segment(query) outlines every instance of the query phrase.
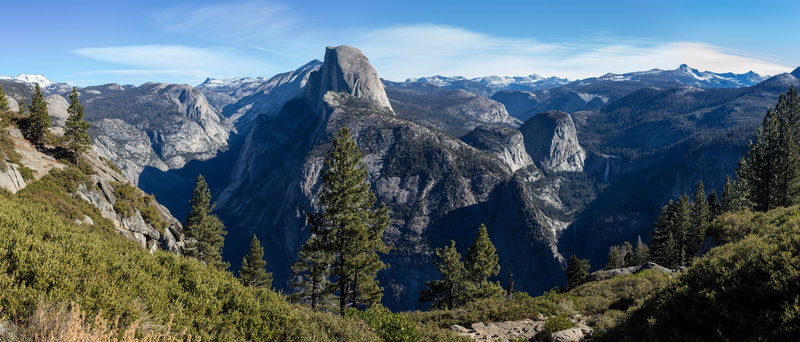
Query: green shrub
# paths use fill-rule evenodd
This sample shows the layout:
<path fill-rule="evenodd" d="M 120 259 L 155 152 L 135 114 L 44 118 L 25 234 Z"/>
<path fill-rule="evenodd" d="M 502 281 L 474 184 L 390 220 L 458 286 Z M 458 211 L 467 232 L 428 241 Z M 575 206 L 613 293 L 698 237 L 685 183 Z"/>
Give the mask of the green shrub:
<path fill-rule="evenodd" d="M 25 181 L 29 181 L 33 179 L 34 177 L 34 171 L 28 167 L 24 165 L 21 165 L 18 169 L 19 172 Z"/>
<path fill-rule="evenodd" d="M 121 174 L 123 174 L 123 171 L 115 164 L 110 160 L 106 159 L 105 160 L 105 161 L 108 167 L 117 172 Z"/>
<path fill-rule="evenodd" d="M 548 317 L 543 326 L 543 330 L 536 334 L 536 338 L 542 339 L 546 339 L 552 334 L 556 332 L 568 329 L 574 328 L 576 326 L 567 315 L 557 315 Z"/>
<path fill-rule="evenodd" d="M 796 214 L 798 207 L 775 209 L 763 214 L 741 213 L 726 217 L 724 232 L 750 232 L 737 241 L 714 248 L 696 262 L 675 282 L 663 290 L 656 293 L 637 309 L 631 312 L 619 326 L 609 331 L 604 337 L 608 339 L 661 340 L 794 340 L 800 333 L 800 220 Z"/>
<path fill-rule="evenodd" d="M 259 341 L 285 340 L 320 341 L 338 340 L 355 341 L 374 341 L 379 339 L 358 321 L 348 320 L 322 313 L 316 313 L 288 304 L 282 296 L 267 289 L 245 287 L 229 273 L 220 271 L 194 260 L 159 251 L 151 254 L 112 231 L 102 231 L 64 223 L 51 206 L 20 196 L 0 196 L 0 289 L 0 320 L 23 321 L 32 315 L 40 301 L 48 303 L 76 302 L 90 318 L 102 311 L 104 317 L 111 319 L 119 315 L 121 327 L 140 319 L 143 326 L 165 326 L 172 314 L 174 331 L 185 329 L 194 336 L 207 340 L 236 341 L 252 340 Z"/>
<path fill-rule="evenodd" d="M 348 309 L 345 313 L 345 317 L 359 319 L 363 321 L 379 336 L 384 340 L 388 342 L 405 342 L 418 341 L 419 337 L 417 333 L 415 324 L 405 316 L 393 313 L 389 310 L 381 305 L 377 305 L 369 308 L 365 311 L 360 311 L 354 308 Z"/>

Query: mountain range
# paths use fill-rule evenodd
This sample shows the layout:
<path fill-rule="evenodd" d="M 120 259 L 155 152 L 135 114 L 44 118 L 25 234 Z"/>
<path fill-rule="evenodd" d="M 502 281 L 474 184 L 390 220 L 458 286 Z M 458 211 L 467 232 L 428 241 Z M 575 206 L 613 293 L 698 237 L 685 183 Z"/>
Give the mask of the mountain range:
<path fill-rule="evenodd" d="M 396 309 L 419 308 L 418 295 L 425 281 L 434 278 L 433 250 L 453 240 L 463 255 L 481 223 L 485 223 L 498 250 L 503 270 L 513 269 L 515 284 L 521 290 L 536 293 L 564 284 L 565 257 L 573 254 L 590 259 L 595 267 L 603 265 L 609 246 L 641 237 L 645 240 L 661 205 L 702 181 L 710 188 L 721 190 L 720 180 L 731 173 L 768 106 L 790 86 L 799 86 L 800 70 L 768 78 L 752 73 L 738 75 L 701 72 L 683 65 L 677 69 L 615 74 L 571 82 L 564 79 L 538 77 L 504 78 L 431 77 L 395 82 L 382 80 L 361 51 L 350 46 L 326 48 L 324 61 L 312 61 L 296 70 L 268 78 L 209 79 L 197 86 L 151 83 L 135 86 L 110 84 L 79 89 L 97 154 L 118 164 L 126 176 L 155 197 L 179 219 L 189 210 L 187 200 L 197 173 L 205 175 L 217 203 L 216 211 L 229 228 L 224 256 L 237 268 L 253 233 L 265 245 L 265 254 L 277 288 L 287 289 L 291 264 L 309 233 L 305 213 L 316 211 L 323 157 L 332 135 L 346 123 L 363 154 L 373 191 L 392 211 L 392 223 L 385 236 L 396 249 L 384 259 L 392 266 L 378 277 L 386 291 L 384 304 Z M 30 81 L 45 81 L 36 77 L 0 78 L 14 104 L 31 95 Z M 52 82 L 44 87 L 53 118 L 65 116 L 64 87 Z"/>

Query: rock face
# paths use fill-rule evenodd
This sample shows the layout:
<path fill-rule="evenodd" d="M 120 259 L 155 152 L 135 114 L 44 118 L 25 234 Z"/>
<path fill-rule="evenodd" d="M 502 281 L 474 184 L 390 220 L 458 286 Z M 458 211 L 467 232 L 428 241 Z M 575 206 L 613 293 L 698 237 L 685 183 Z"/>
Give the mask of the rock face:
<path fill-rule="evenodd" d="M 360 50 L 351 46 L 326 47 L 325 62 L 320 71 L 321 77 L 319 85 L 321 99 L 327 91 L 344 92 L 355 97 L 373 100 L 380 106 L 387 107 L 391 110 L 391 105 L 386 94 L 384 86 L 374 68 Z"/>
<path fill-rule="evenodd" d="M 520 129 L 524 137 L 526 150 L 539 167 L 549 171 L 572 171 L 579 172 L 583 170 L 586 153 L 579 144 L 576 130 L 572 118 L 569 114 L 558 111 L 552 111 L 539 114 L 528 120 Z"/>
<path fill-rule="evenodd" d="M 45 101 L 47 105 L 48 113 L 50 117 L 51 121 L 51 126 L 56 127 L 63 127 L 67 118 L 69 115 L 67 111 L 69 106 L 68 101 L 62 96 L 53 94 L 45 97 Z"/>
<path fill-rule="evenodd" d="M 151 141 L 146 133 L 119 119 L 103 119 L 94 122 L 90 130 L 94 143 L 92 147 L 98 154 L 110 160 L 122 169 L 128 179 L 137 184 L 140 173 L 148 165 L 164 171 L 170 168 L 158 156 L 153 149 Z"/>
<path fill-rule="evenodd" d="M 675 271 L 661 266 L 651 262 L 649 262 L 642 265 L 616 269 L 606 270 L 601 270 L 591 273 L 589 279 L 592 281 L 598 281 L 608 279 L 617 276 L 622 275 L 635 274 L 645 270 L 655 270 L 656 272 L 669 273 L 675 272 Z"/>
<path fill-rule="evenodd" d="M 522 134 L 517 130 L 512 128 L 495 126 L 482 125 L 460 139 L 478 149 L 488 151 L 507 164 L 512 172 L 533 165 L 533 161 L 525 149 L 525 146 Z"/>
<path fill-rule="evenodd" d="M 218 152 L 227 148 L 229 135 L 233 127 L 232 123 L 221 115 L 217 110 L 210 106 L 204 95 L 190 86 L 158 83 L 147 83 L 139 87 L 125 87 L 112 84 L 82 89 L 82 97 L 81 101 L 85 108 L 87 120 L 94 123 L 91 134 L 97 146 L 97 151 L 104 157 L 118 162 L 120 166 L 134 182 L 145 165 L 160 169 L 182 167 L 191 160 L 206 160 L 216 156 Z M 136 157 L 130 162 L 122 162 L 130 156 Z M 148 143 L 150 147 L 145 147 L 143 143 Z"/>

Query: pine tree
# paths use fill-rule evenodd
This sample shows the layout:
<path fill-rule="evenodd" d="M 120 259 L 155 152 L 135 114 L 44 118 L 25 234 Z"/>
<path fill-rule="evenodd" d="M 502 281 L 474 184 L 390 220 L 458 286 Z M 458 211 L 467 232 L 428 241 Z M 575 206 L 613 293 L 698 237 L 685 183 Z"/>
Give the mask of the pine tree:
<path fill-rule="evenodd" d="M 22 99 L 19 103 L 18 113 L 21 117 L 25 118 L 28 117 L 29 113 L 29 107 L 27 104 L 25 99 Z"/>
<path fill-rule="evenodd" d="M 635 258 L 633 248 L 629 241 L 625 241 L 620 248 L 622 252 L 623 256 L 623 267 L 628 267 L 635 266 Z"/>
<path fill-rule="evenodd" d="M 677 211 L 677 204 L 671 200 L 668 204 L 663 207 L 661 213 L 658 218 L 651 233 L 651 259 L 656 263 L 665 267 L 674 268 L 678 263 L 678 248 L 673 234 L 673 230 L 675 226 L 676 215 Z"/>
<path fill-rule="evenodd" d="M 639 236 L 635 247 L 634 256 L 634 265 L 641 265 L 647 263 L 650 259 L 650 254 L 649 247 L 642 242 L 641 236 Z"/>
<path fill-rule="evenodd" d="M 242 284 L 246 286 L 261 287 L 271 287 L 272 281 L 272 274 L 266 271 L 266 262 L 263 258 L 264 254 L 264 250 L 256 236 L 253 235 L 248 253 L 242 260 L 242 264 L 239 270 L 239 278 Z"/>
<path fill-rule="evenodd" d="M 389 222 L 388 210 L 383 206 L 375 209 L 376 198 L 367 179 L 367 170 L 358 147 L 351 138 L 348 128 L 343 125 L 326 156 L 322 179 L 322 190 L 319 196 L 319 204 L 321 212 L 310 214 L 308 219 L 314 239 L 306 249 L 310 252 L 323 252 L 333 261 L 330 275 L 334 282 L 339 300 L 339 309 L 342 314 L 348 306 L 371 305 L 380 301 L 383 292 L 376 280 L 377 272 L 387 267 L 380 259 L 379 254 L 387 253 L 389 248 L 382 239 L 383 233 Z"/>
<path fill-rule="evenodd" d="M 185 233 L 187 242 L 185 250 L 187 256 L 194 257 L 221 270 L 227 269 L 230 265 L 222 260 L 222 250 L 224 242 L 224 237 L 227 233 L 224 225 L 216 215 L 210 214 L 214 206 L 211 202 L 211 195 L 206 183 L 202 175 L 198 175 L 197 183 L 195 185 L 190 203 L 191 208 L 186 218 Z"/>
<path fill-rule="evenodd" d="M 694 255 L 700 248 L 705 237 L 706 230 L 711 220 L 711 214 L 709 206 L 708 199 L 705 194 L 703 182 L 700 181 L 692 198 L 691 211 L 692 220 L 689 232 L 687 238 L 687 254 Z"/>
<path fill-rule="evenodd" d="M 0 86 L 0 111 L 9 111 L 9 105 L 3 88 L 1 84 Z"/>
<path fill-rule="evenodd" d="M 721 203 L 717 194 L 716 189 L 712 189 L 710 193 L 707 198 L 707 201 L 710 215 L 709 220 L 712 221 L 723 212 Z"/>
<path fill-rule="evenodd" d="M 455 241 L 451 240 L 450 245 L 443 248 L 444 249 L 437 248 L 435 252 L 438 259 L 434 262 L 442 279 L 426 282 L 427 289 L 423 290 L 419 300 L 427 302 L 433 301 L 433 308 L 446 308 L 452 310 L 455 304 L 460 304 L 456 299 L 461 295 L 461 291 L 466 277 L 466 270 L 461 260 L 461 256 L 455 248 Z"/>
<path fill-rule="evenodd" d="M 90 123 L 84 120 L 84 109 L 79 101 L 77 91 L 74 86 L 70 97 L 70 104 L 68 110 L 69 115 L 65 123 L 64 130 L 64 135 L 69 149 L 73 154 L 76 165 L 79 163 L 79 155 L 87 150 L 91 144 L 90 138 L 87 132 L 91 125 Z"/>
<path fill-rule="evenodd" d="M 624 256 L 622 250 L 619 246 L 611 246 L 609 249 L 609 253 L 607 259 L 606 265 L 605 265 L 604 269 L 607 270 L 615 269 L 624 267 Z"/>
<path fill-rule="evenodd" d="M 467 273 L 467 277 L 470 281 L 472 286 L 468 291 L 470 300 L 473 299 L 502 295 L 503 290 L 499 283 L 488 281 L 489 277 L 498 275 L 500 270 L 499 259 L 495 247 L 492 243 L 488 235 L 488 231 L 485 225 L 481 224 L 479 228 L 478 233 L 473 243 L 469 248 L 465 260 L 465 266 Z"/>
<path fill-rule="evenodd" d="M 671 229 L 676 245 L 677 243 L 678 264 L 682 266 L 686 265 L 693 256 L 696 250 L 693 251 L 694 243 L 696 236 L 692 228 L 692 221 L 691 204 L 687 195 L 681 196 L 676 204 L 676 209 L 673 224 L 673 228 Z"/>
<path fill-rule="evenodd" d="M 573 289 L 588 281 L 589 276 L 588 271 L 590 269 L 590 265 L 588 260 L 583 260 L 579 259 L 573 254 L 570 259 L 568 266 L 565 271 L 565 273 L 567 280 L 567 289 Z"/>
<path fill-rule="evenodd" d="M 800 153 L 798 153 L 800 148 L 798 132 L 798 119 L 800 119 L 800 97 L 793 85 L 788 92 L 780 96 L 774 110 L 778 123 L 778 132 L 776 152 L 774 189 L 772 202 L 777 207 L 787 207 L 797 203 L 800 196 Z"/>
<path fill-rule="evenodd" d="M 30 114 L 25 125 L 26 138 L 35 144 L 42 144 L 46 135 L 47 130 L 50 125 L 50 120 L 44 96 L 38 84 L 36 84 L 32 102 L 29 108 Z"/>
<path fill-rule="evenodd" d="M 320 307 L 327 307 L 331 302 L 332 288 L 328 279 L 332 265 L 334 261 L 330 254 L 312 247 L 316 245 L 316 238 L 312 236 L 301 249 L 298 256 L 298 260 L 292 264 L 293 279 L 290 285 L 293 289 L 293 293 L 289 297 L 293 302 L 302 303 L 307 303 L 313 309 Z"/>

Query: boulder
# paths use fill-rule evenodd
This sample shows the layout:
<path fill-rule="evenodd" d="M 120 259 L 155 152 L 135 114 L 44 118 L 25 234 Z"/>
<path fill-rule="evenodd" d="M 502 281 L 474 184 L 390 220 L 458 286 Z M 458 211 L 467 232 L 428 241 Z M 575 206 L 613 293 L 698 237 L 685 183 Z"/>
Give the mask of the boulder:
<path fill-rule="evenodd" d="M 68 116 L 69 115 L 67 111 L 69 106 L 69 102 L 63 97 L 59 95 L 53 94 L 45 97 L 45 101 L 47 105 L 47 109 L 51 120 L 51 127 L 63 127 Z"/>
<path fill-rule="evenodd" d="M 580 328 L 573 328 L 569 329 L 556 332 L 550 335 L 550 341 L 555 342 L 579 342 L 584 341 L 584 334 Z"/>

